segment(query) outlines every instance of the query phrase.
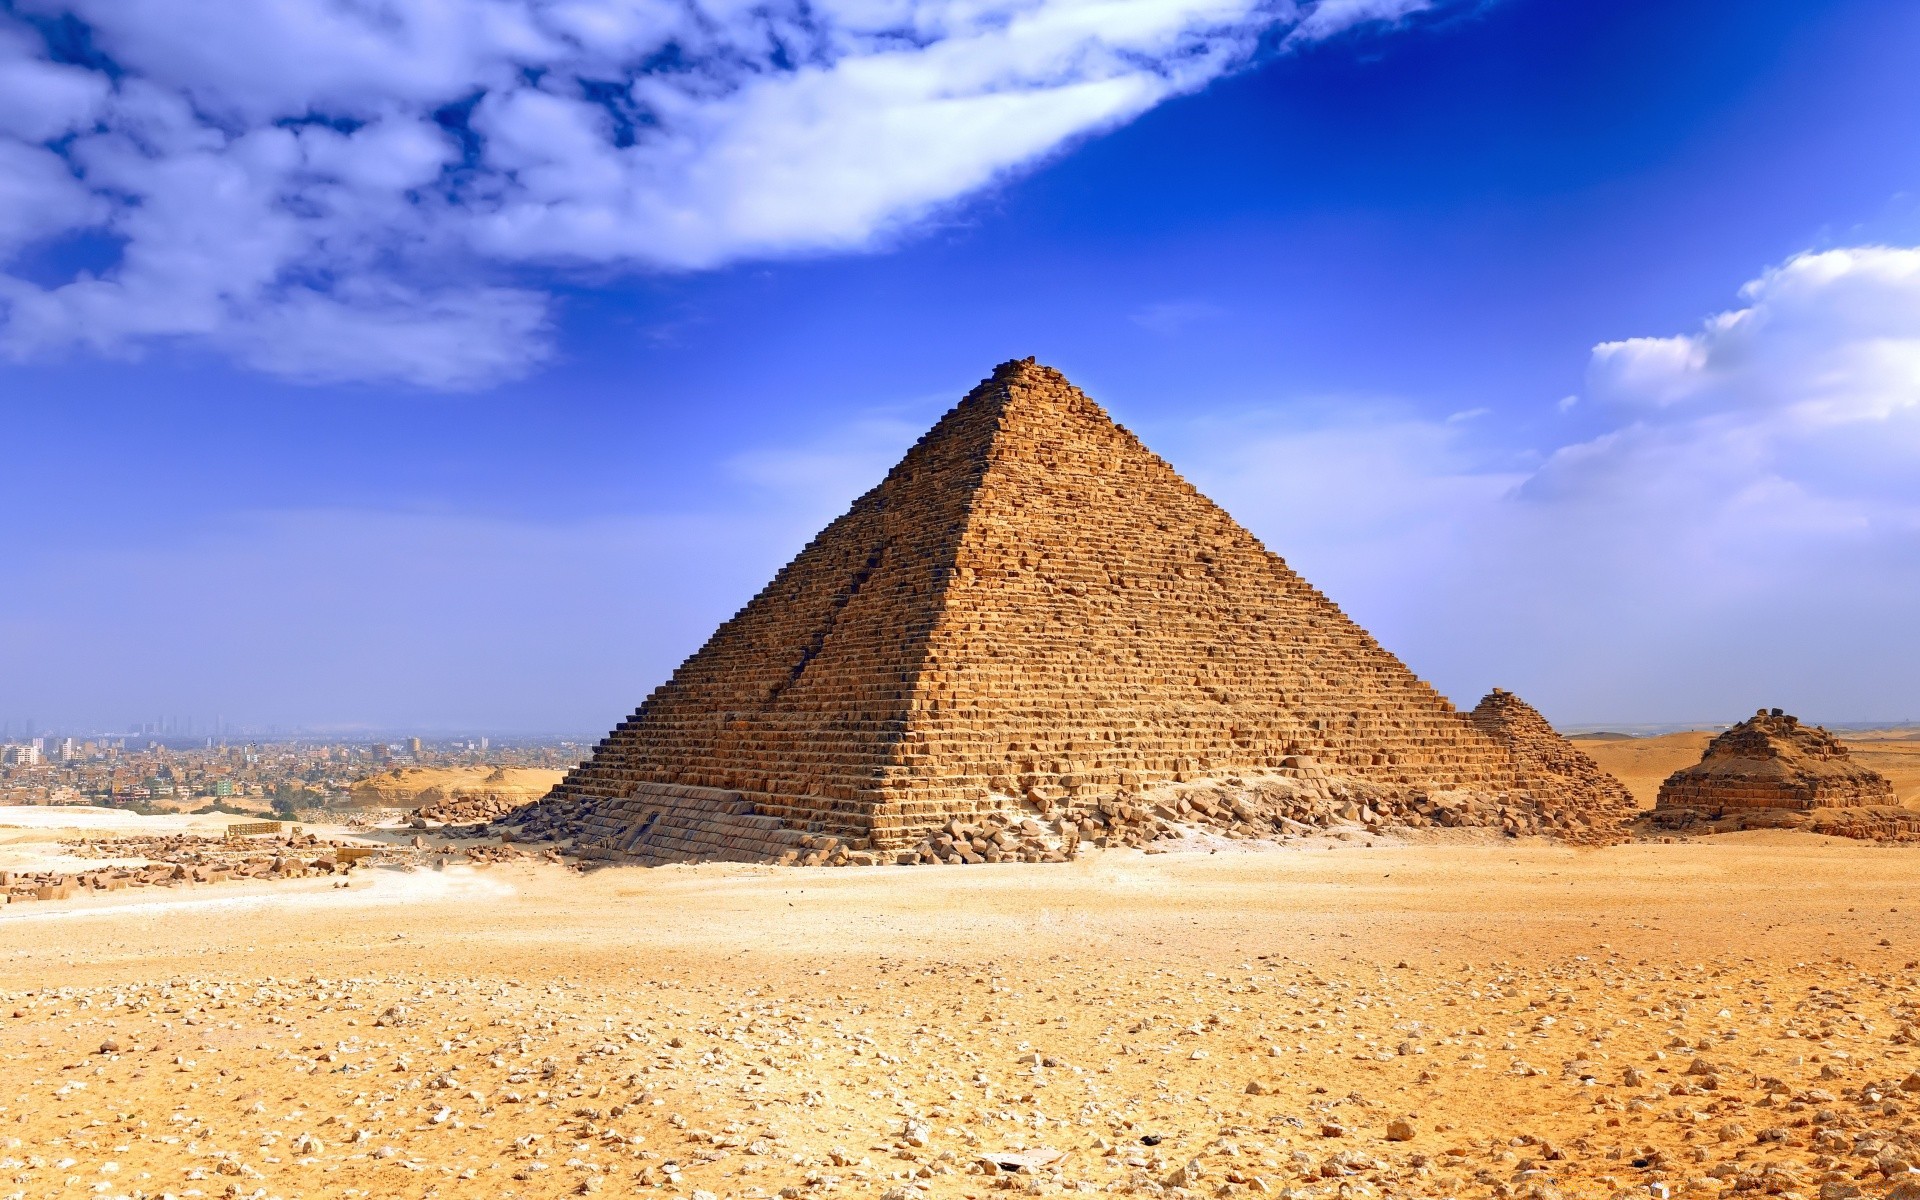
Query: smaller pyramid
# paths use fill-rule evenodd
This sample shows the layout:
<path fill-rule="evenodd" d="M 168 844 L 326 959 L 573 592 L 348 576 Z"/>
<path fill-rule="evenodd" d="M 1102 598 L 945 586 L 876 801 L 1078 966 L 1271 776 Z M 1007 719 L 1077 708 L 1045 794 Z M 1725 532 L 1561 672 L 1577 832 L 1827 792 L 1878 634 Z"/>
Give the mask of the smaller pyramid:
<path fill-rule="evenodd" d="M 1496 687 L 1468 714 L 1473 723 L 1508 750 L 1521 774 L 1528 779 L 1533 796 L 1548 807 L 1578 812 L 1597 824 L 1632 818 L 1638 806 L 1628 788 L 1560 735 L 1538 711 L 1512 693 Z"/>
<path fill-rule="evenodd" d="M 1710 820 L 1750 812 L 1806 813 L 1814 810 L 1891 806 L 1898 804 L 1891 782 L 1879 773 L 1851 761 L 1846 745 L 1823 727 L 1802 725 L 1797 718 L 1778 709 L 1762 710 L 1711 740 L 1700 763 L 1676 772 L 1661 785 L 1655 813 L 1686 809 Z"/>

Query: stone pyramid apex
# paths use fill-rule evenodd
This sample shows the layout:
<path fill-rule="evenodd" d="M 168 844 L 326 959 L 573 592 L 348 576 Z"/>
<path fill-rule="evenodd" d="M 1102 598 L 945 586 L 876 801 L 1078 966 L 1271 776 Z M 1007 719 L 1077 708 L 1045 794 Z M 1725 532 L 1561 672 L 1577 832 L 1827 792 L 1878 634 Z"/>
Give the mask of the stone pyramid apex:
<path fill-rule="evenodd" d="M 1085 404 L 1104 413 L 1095 403 L 1076 387 L 1056 368 L 1040 363 L 1033 357 L 1002 362 L 967 398 L 989 395 L 1004 402 L 1018 396 L 1022 402 L 1035 403 L 1042 407 L 1064 404 Z"/>

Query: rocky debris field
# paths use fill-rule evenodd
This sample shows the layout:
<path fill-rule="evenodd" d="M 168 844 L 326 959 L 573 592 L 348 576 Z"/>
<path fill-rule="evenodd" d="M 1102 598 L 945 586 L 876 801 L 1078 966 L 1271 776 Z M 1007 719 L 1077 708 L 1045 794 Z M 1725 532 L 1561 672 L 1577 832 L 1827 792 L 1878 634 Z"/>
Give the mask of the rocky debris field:
<path fill-rule="evenodd" d="M 1071 861 L 1088 849 L 1147 848 L 1154 853 L 1197 835 L 1278 842 L 1334 834 L 1373 833 L 1391 836 L 1435 828 L 1492 831 L 1512 837 L 1542 835 L 1575 845 L 1608 845 L 1626 838 L 1626 827 L 1604 815 L 1546 805 L 1526 795 L 1490 795 L 1466 792 L 1399 792 L 1325 775 L 1308 759 L 1298 758 L 1299 765 L 1266 775 L 1160 786 L 1138 796 L 1102 800 L 1085 808 L 1008 802 L 1008 810 L 968 820 L 954 819 L 907 850 L 886 853 L 827 833 L 804 836 L 798 849 L 782 854 L 782 862 L 805 866 L 970 865 L 1007 862 L 1056 863 Z M 510 809 L 511 821 L 446 816 L 446 837 L 493 838 L 548 845 L 570 854 L 589 839 L 588 810 L 576 805 L 558 804 Z M 422 810 L 412 820 L 425 829 L 442 819 Z"/>
<path fill-rule="evenodd" d="M 895 858 L 902 865 L 1069 861 L 1086 848 L 1162 848 L 1199 834 L 1239 840 L 1285 841 L 1337 833 L 1375 833 L 1391 836 L 1427 829 L 1456 828 L 1497 831 L 1510 836 L 1547 835 L 1573 844 L 1606 844 L 1623 839 L 1623 831 L 1577 812 L 1558 813 L 1527 798 L 1441 792 L 1404 795 L 1362 784 L 1333 782 L 1302 771 L 1292 777 L 1236 778 L 1207 783 L 1166 785 L 1130 800 L 1104 800 L 1090 808 L 1044 814 L 997 813 L 972 822 L 955 821 Z"/>
<path fill-rule="evenodd" d="M 466 796 L 457 795 L 451 798 L 439 800 L 414 810 L 412 816 L 423 821 L 463 825 L 490 822 L 534 802 L 537 797 L 512 797 L 496 795 Z"/>
<path fill-rule="evenodd" d="M 63 851 L 74 858 L 111 860 L 97 869 L 74 871 L 0 871 L 0 903 L 68 899 L 78 894 L 225 882 L 294 879 L 325 875 L 343 875 L 374 852 L 309 835 L 242 838 L 219 838 L 191 835 L 85 839 L 64 846 Z"/>
<path fill-rule="evenodd" d="M 91 838 L 59 846 L 71 858 L 108 860 L 92 870 L 0 870 L 0 904 L 52 900 L 139 888 L 175 888 L 203 884 L 282 881 L 322 876 L 344 877 L 357 868 L 443 866 L 450 860 L 482 865 L 520 861 L 560 862 L 557 852 L 524 852 L 509 846 L 490 845 L 456 848 L 433 844 L 417 836 L 409 844 L 349 843 L 308 834 L 227 838 L 186 835 Z"/>
<path fill-rule="evenodd" d="M 1649 830 L 1666 830 L 1702 835 L 1762 829 L 1789 830 L 1889 844 L 1920 842 L 1920 811 L 1894 806 L 1866 806 L 1793 811 L 1781 809 L 1754 809 L 1732 812 L 1675 806 L 1655 809 L 1641 818 Z"/>
<path fill-rule="evenodd" d="M 23 1196 L 371 1196 L 986 1197 L 989 1193 L 1337 1197 L 1920 1196 L 1920 971 L 1908 874 L 1898 853 L 1788 839 L 1579 852 L 1537 844 L 1104 857 L 1038 870 L 806 874 L 731 866 L 580 874 L 525 863 L 483 877 L 513 892 L 349 910 L 263 910 L 240 931 L 213 914 L 0 924 L 10 951 L 0 969 L 0 1191 Z"/>

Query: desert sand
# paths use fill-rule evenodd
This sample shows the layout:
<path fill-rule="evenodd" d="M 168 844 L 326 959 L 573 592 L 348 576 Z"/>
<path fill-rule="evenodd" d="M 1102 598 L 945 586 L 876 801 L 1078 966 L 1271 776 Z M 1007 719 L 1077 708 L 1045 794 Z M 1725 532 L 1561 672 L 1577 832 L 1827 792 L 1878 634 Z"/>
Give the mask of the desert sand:
<path fill-rule="evenodd" d="M 1416 843 L 1316 838 L 1282 845 L 1216 842 L 1158 855 L 1112 850 L 1063 865 L 835 870 L 712 865 L 577 873 L 551 864 L 370 872 L 344 889 L 324 879 L 0 908 L 0 1182 L 10 1194 L 233 1196 L 980 1196 L 990 1192 L 1338 1196 L 1889 1195 L 1920 1157 L 1910 1126 L 1920 1068 L 1920 893 L 1911 852 L 1786 833 L 1584 849 L 1449 831 Z"/>

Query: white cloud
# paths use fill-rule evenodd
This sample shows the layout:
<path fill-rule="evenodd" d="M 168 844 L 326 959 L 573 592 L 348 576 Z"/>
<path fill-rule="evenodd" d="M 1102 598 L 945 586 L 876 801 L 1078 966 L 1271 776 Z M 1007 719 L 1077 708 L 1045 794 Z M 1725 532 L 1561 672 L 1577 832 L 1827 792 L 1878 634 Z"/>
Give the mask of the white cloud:
<path fill-rule="evenodd" d="M 104 217 L 108 206 L 78 182 L 61 157 L 44 148 L 0 138 L 0 256 L 42 238 L 58 235 Z"/>
<path fill-rule="evenodd" d="M 1670 495 L 1685 498 L 1689 512 L 1714 506 L 1754 528 L 1810 526 L 1836 530 L 1920 518 L 1920 494 L 1909 473 L 1920 464 L 1920 248 L 1863 246 L 1800 254 L 1744 286 L 1744 307 L 1714 315 L 1696 333 L 1603 343 L 1595 348 L 1588 375 L 1588 395 L 1621 421 L 1606 436 L 1558 451 L 1528 486 L 1531 493 L 1570 501 L 1663 504 Z"/>
<path fill-rule="evenodd" d="M 1744 286 L 1741 294 L 1748 307 L 1717 314 L 1695 334 L 1610 342 L 1596 348 L 1588 388 L 1600 400 L 1631 407 L 1660 408 L 1683 406 L 1690 415 L 1713 409 L 1773 413 L 1802 427 L 1882 419 L 1920 404 L 1920 248 L 1864 246 L 1800 254 Z"/>
<path fill-rule="evenodd" d="M 536 294 L 521 290 L 487 287 L 432 293 L 355 282 L 327 292 L 291 288 L 262 309 L 232 322 L 217 339 L 247 364 L 292 378 L 322 382 L 353 380 L 372 375 L 429 387 L 477 387 L 525 372 L 544 353 L 548 330 L 547 305 Z"/>
<path fill-rule="evenodd" d="M 1434 8 L 1433 0 L 1321 0 L 1289 35 L 1291 40 L 1302 41 L 1323 40 L 1359 26 L 1380 23 L 1392 23 Z"/>
<path fill-rule="evenodd" d="M 1920 248 L 1865 246 L 1799 255 L 1747 284 L 1740 307 L 1707 319 L 1694 333 L 1608 342 L 1593 348 L 1583 413 L 1606 420 L 1603 431 L 1532 461 L 1499 444 L 1496 425 L 1352 411 L 1308 430 L 1195 427 L 1172 457 L 1278 551 L 1456 698 L 1469 702 L 1489 685 L 1511 686 L 1568 720 L 1726 720 L 1761 703 L 1803 708 L 1815 720 L 1915 716 L 1920 640 L 1910 614 L 1920 574 Z"/>
<path fill-rule="evenodd" d="M 260 367 L 305 378 L 397 378 L 429 386 L 466 387 L 526 370 L 546 355 L 545 291 L 506 291 L 505 274 L 579 266 L 689 271 L 747 258 L 849 250 L 873 244 L 1017 169 L 1245 63 L 1268 30 L 1299 28 L 1318 38 L 1353 25 L 1391 21 L 1424 4 L 1273 0 L 779 0 L 383 0 L 22 0 L 0 14 L 0 252 L 81 228 L 125 244 L 123 262 L 56 287 L 0 274 L 0 350 L 20 357 L 71 345 L 124 354 L 157 339 L 202 339 Z M 24 17 L 81 21 L 103 61 L 100 68 L 53 62 Z M 378 332 L 399 304 L 421 348 L 406 354 Z"/>
<path fill-rule="evenodd" d="M 41 60 L 31 39 L 0 25 L 0 133 L 32 143 L 59 138 L 93 119 L 103 106 L 110 89 L 104 75 L 80 68 Z"/>

